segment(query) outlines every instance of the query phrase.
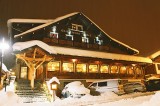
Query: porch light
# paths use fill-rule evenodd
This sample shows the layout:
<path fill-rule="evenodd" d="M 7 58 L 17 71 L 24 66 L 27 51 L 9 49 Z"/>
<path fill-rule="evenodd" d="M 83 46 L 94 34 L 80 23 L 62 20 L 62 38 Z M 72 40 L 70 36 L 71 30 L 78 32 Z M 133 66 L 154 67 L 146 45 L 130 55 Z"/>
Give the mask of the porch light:
<path fill-rule="evenodd" d="M 76 62 L 78 60 L 76 59 L 72 59 L 72 62 Z"/>
<path fill-rule="evenodd" d="M 58 83 L 54 81 L 51 83 L 50 82 L 50 86 L 51 88 L 49 89 L 53 90 L 53 101 L 55 101 L 56 93 Z"/>
<path fill-rule="evenodd" d="M 51 86 L 51 90 L 57 90 L 57 83 L 55 82 L 53 82 L 49 85 Z"/>

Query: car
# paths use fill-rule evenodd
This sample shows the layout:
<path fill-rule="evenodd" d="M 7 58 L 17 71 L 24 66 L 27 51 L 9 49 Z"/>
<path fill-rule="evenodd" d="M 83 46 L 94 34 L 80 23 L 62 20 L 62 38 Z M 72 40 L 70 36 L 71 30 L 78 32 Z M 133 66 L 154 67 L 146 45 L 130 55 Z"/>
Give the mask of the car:
<path fill-rule="evenodd" d="M 140 82 L 128 82 L 130 83 L 125 83 L 123 86 L 125 94 L 126 93 L 140 92 L 145 92 L 146 90 L 145 84 L 144 84 Z"/>
<path fill-rule="evenodd" d="M 160 90 L 160 79 L 149 79 L 148 81 L 147 79 L 145 83 L 147 91 L 155 91 Z"/>
<path fill-rule="evenodd" d="M 102 80 L 93 82 L 87 87 L 89 88 L 93 88 L 97 91 L 101 93 L 103 93 L 109 91 L 113 92 L 117 94 L 123 94 L 124 92 L 122 82 L 122 80 L 118 79 L 108 79 L 106 80 Z"/>
<path fill-rule="evenodd" d="M 83 82 L 78 81 L 74 81 L 72 82 L 67 84 L 62 91 L 62 93 L 61 93 L 63 98 L 67 98 L 70 97 L 75 98 L 79 98 L 85 95 L 90 94 L 90 90 L 88 88 L 84 88 L 86 87 L 81 83 Z"/>

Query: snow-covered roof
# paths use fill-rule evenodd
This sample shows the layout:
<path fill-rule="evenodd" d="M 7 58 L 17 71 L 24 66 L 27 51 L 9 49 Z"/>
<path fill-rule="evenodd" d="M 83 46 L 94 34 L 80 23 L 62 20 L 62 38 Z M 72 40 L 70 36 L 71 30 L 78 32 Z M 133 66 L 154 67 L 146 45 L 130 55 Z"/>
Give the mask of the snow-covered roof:
<path fill-rule="evenodd" d="M 149 58 L 153 59 L 159 56 L 160 55 L 160 51 L 158 51 L 149 56 Z"/>
<path fill-rule="evenodd" d="M 105 59 L 119 60 L 130 61 L 141 62 L 152 63 L 152 60 L 148 58 L 136 56 L 126 55 L 111 53 L 99 52 L 95 51 L 83 50 L 70 48 L 60 47 L 52 46 L 55 51 L 59 54 L 70 55 L 78 56 L 91 57 L 96 58 L 94 57 Z"/>
<path fill-rule="evenodd" d="M 48 21 L 48 22 L 38 26 L 30 29 L 26 31 L 16 35 L 14 35 L 14 38 L 22 36 L 25 34 L 32 32 L 45 27 L 52 24 L 61 20 L 69 17 L 80 13 L 78 12 L 73 12 L 75 13 L 71 13 L 64 16 L 59 17 L 53 20 L 49 20 L 51 21 L 45 20 L 47 21 Z M 83 14 L 88 20 L 89 20 L 97 27 L 104 33 L 112 40 L 126 47 L 127 48 L 128 48 L 136 52 L 135 54 L 139 54 L 139 51 L 138 50 L 127 45 L 115 39 L 110 36 L 97 25 L 90 19 L 86 16 Z M 16 21 L 12 20 L 7 22 L 9 23 L 8 24 Z M 18 20 L 21 21 L 25 21 L 23 20 Z M 16 20 L 17 22 L 19 21 L 17 20 Z M 32 20 L 31 20 L 29 21 L 34 21 Z M 38 20 L 37 20 L 38 22 L 40 21 Z"/>
<path fill-rule="evenodd" d="M 79 56 L 88 57 L 99 58 L 106 59 L 119 60 L 130 61 L 139 62 L 152 63 L 152 60 L 148 58 L 136 56 L 126 55 L 120 54 L 110 53 L 102 52 L 94 51 L 84 50 L 72 48 L 61 47 L 55 46 L 50 46 L 41 41 L 34 40 L 32 41 L 22 42 L 18 42 L 13 45 L 13 50 L 16 51 L 20 51 L 30 47 L 32 47 L 36 45 L 47 51 L 52 54 L 59 54 L 68 55 Z"/>
<path fill-rule="evenodd" d="M 45 27 L 59 21 L 63 19 L 67 18 L 76 14 L 78 14 L 78 12 L 73 12 L 75 13 L 68 14 L 64 16 L 59 17 L 55 19 L 54 20 L 44 24 L 38 26 L 30 29 L 26 31 L 16 35 L 14 35 L 14 38 L 18 37 L 23 35 L 37 30 Z"/>
<path fill-rule="evenodd" d="M 40 47 L 46 51 L 51 54 L 56 54 L 56 52 L 52 47 L 41 41 L 37 40 L 32 40 L 34 41 L 19 42 L 18 42 L 14 44 L 13 44 L 12 48 L 13 46 L 13 51 L 21 51 L 28 48 L 35 46 L 39 46 Z"/>
<path fill-rule="evenodd" d="M 60 82 L 58 78 L 56 77 L 52 77 L 49 81 L 48 83 L 51 84 L 53 82 L 57 82 L 55 83 L 60 84 Z"/>
<path fill-rule="evenodd" d="M 45 19 L 10 19 L 7 21 L 7 25 L 8 27 L 13 23 L 47 23 L 53 21 L 52 19 L 47 19 L 49 20 Z"/>

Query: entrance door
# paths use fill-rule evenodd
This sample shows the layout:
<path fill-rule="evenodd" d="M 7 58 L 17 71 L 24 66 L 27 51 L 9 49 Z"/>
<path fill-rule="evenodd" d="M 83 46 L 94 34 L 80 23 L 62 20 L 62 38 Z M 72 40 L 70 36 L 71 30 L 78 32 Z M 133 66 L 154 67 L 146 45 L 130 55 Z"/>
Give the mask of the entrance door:
<path fill-rule="evenodd" d="M 43 80 L 43 66 L 41 65 L 36 71 L 36 79 Z"/>
<path fill-rule="evenodd" d="M 27 67 L 21 67 L 21 71 L 20 76 L 21 79 L 27 79 Z"/>

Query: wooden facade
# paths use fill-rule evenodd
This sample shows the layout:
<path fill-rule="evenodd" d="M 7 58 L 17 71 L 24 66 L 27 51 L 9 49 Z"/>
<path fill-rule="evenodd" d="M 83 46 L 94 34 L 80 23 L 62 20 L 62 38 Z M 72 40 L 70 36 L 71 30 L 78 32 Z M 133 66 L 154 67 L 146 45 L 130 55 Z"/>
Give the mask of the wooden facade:
<path fill-rule="evenodd" d="M 40 46 L 36 46 L 27 48 L 21 51 L 15 53 L 17 57 L 17 64 L 16 68 L 17 78 L 22 79 L 29 79 L 29 68 L 28 61 L 30 65 L 36 62 L 39 64 L 36 70 L 35 77 L 36 79 L 45 80 L 49 79 L 55 76 L 60 79 L 70 79 L 74 80 L 83 79 L 83 80 L 88 79 L 103 79 L 120 78 L 125 79 L 123 78 L 129 79 L 134 78 L 143 78 L 145 73 L 144 69 L 146 64 L 150 64 L 150 62 L 136 60 L 136 61 L 120 59 L 114 59 L 114 55 L 117 56 L 116 54 L 122 55 L 123 57 L 128 56 L 132 56 L 138 54 L 138 50 L 137 50 L 126 45 L 121 42 L 114 39 L 107 34 L 99 27 L 87 17 L 81 13 L 74 13 L 67 15 L 48 22 L 44 22 L 39 21 L 39 22 L 32 20 L 25 22 L 25 20 L 13 21 L 12 22 L 12 18 L 8 23 L 9 28 L 9 32 L 12 44 L 19 42 L 24 42 L 34 40 L 42 41 L 44 43 L 52 47 L 52 46 L 56 47 L 73 48 L 74 50 L 69 54 L 65 54 L 65 51 L 54 54 L 49 53 Z M 100 57 L 98 55 L 93 57 L 91 52 L 103 53 L 107 53 L 113 54 L 113 59 Z M 76 52 L 76 50 L 83 50 L 87 51 L 90 56 L 82 55 L 73 55 L 72 52 Z M 44 56 L 48 57 L 48 61 L 46 58 L 44 60 Z M 39 51 L 35 53 L 35 50 Z M 40 57 L 42 58 L 40 61 Z"/>

